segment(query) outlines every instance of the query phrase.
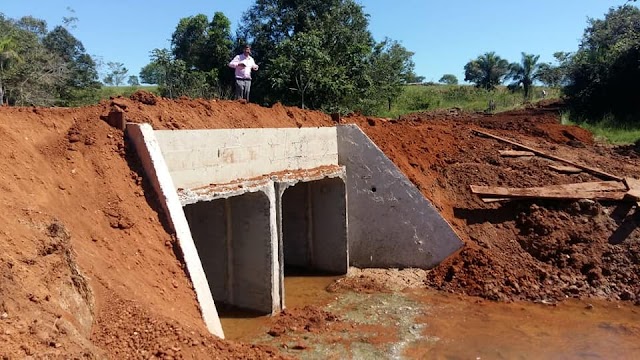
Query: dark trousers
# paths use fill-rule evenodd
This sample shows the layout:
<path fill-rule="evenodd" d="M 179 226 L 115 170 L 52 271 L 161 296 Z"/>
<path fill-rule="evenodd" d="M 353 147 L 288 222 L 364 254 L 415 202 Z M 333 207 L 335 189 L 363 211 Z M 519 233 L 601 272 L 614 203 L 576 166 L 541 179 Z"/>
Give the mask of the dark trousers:
<path fill-rule="evenodd" d="M 236 99 L 245 99 L 248 103 L 249 99 L 251 84 L 251 80 L 249 79 L 236 79 L 236 83 L 235 90 Z"/>

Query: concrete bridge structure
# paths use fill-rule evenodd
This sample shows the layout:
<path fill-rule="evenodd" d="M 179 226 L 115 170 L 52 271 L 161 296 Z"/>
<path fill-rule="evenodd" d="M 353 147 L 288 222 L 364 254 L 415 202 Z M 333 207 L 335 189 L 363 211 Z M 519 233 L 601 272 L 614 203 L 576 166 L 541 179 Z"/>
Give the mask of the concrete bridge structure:
<path fill-rule="evenodd" d="M 207 327 L 215 336 L 224 336 L 214 301 L 269 314 L 283 310 L 286 302 L 283 283 L 285 266 L 292 266 L 345 275 L 349 266 L 365 268 L 432 268 L 462 246 L 462 242 L 434 207 L 406 177 L 356 125 L 315 128 L 226 129 L 210 130 L 153 130 L 149 124 L 128 123 L 126 127 L 127 138 L 134 146 L 152 186 L 175 233 Z"/>

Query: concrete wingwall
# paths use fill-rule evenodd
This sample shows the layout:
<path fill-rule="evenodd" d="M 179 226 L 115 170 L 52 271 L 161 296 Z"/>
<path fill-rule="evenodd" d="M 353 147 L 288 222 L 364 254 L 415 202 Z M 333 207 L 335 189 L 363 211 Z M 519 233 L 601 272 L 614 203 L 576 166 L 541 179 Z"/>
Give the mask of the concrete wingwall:
<path fill-rule="evenodd" d="M 336 127 L 322 127 L 320 128 L 289 128 L 243 129 L 189 130 L 156 130 L 156 135 L 176 187 L 185 189 L 214 184 L 222 184 L 241 179 L 247 179 L 286 170 L 311 169 L 322 166 L 338 164 Z"/>
<path fill-rule="evenodd" d="M 450 226 L 433 206 L 389 158 L 355 125 L 342 125 L 337 128 L 339 164 L 346 166 L 347 172 L 348 225 L 349 255 L 351 265 L 358 267 L 408 267 L 431 268 L 438 264 L 462 246 L 462 242 Z"/>
<path fill-rule="evenodd" d="M 186 267 L 194 287 L 204 322 L 211 333 L 224 339 L 224 334 L 210 288 L 209 288 L 206 276 L 191 234 L 190 229 L 168 168 L 153 130 L 149 124 L 130 124 L 126 126 L 127 137 L 133 144 L 143 167 L 164 209 L 165 214 L 174 230 L 184 257 Z"/>

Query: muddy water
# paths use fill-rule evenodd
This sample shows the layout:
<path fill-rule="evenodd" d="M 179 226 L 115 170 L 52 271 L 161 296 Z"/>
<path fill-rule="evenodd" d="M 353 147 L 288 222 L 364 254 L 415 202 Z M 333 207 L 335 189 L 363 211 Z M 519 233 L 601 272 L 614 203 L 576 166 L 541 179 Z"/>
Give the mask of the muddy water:
<path fill-rule="evenodd" d="M 306 275 L 287 275 L 284 280 L 285 286 L 285 304 L 286 308 L 302 307 L 306 305 L 312 305 L 321 306 L 326 304 L 335 299 L 337 295 L 330 293 L 325 290 L 328 285 L 339 278 L 338 276 Z M 267 331 L 271 317 L 245 311 L 240 311 L 235 309 L 229 310 L 222 309 L 220 312 L 221 321 L 225 335 L 227 339 L 237 340 L 250 342 L 262 335 Z"/>
<path fill-rule="evenodd" d="M 407 353 L 409 358 L 460 359 L 640 359 L 640 307 L 625 303 L 568 300 L 554 306 L 528 303 L 496 303 L 431 292 L 426 294 L 415 295 L 423 305 L 428 308 L 427 313 L 417 319 L 417 323 L 424 324 L 423 340 L 415 343 Z"/>
<path fill-rule="evenodd" d="M 345 358 L 364 359 L 386 358 L 431 359 L 640 359 L 640 307 L 625 303 L 568 300 L 556 305 L 521 303 L 497 303 L 426 290 L 416 290 L 400 293 L 357 294 L 352 292 L 336 294 L 324 290 L 336 277 L 310 276 L 285 277 L 287 307 L 319 306 L 353 323 L 380 326 L 371 328 L 372 333 L 329 333 L 292 335 L 297 339 L 303 339 L 306 346 L 303 350 L 282 349 L 283 338 L 272 338 L 265 334 L 271 323 L 271 317 L 236 314 L 232 317 L 223 317 L 222 322 L 227 338 L 252 343 L 270 344 L 293 356 L 303 359 Z"/>

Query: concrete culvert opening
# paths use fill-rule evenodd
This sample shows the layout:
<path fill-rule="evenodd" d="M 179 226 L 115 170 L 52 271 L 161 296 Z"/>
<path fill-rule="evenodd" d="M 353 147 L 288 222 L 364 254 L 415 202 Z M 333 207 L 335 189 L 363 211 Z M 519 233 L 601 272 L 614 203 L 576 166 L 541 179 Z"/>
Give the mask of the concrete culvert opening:
<path fill-rule="evenodd" d="M 298 182 L 293 185 L 283 184 L 278 185 L 281 192 L 280 213 L 282 248 L 283 253 L 284 275 L 343 274 L 347 273 L 348 265 L 347 225 L 345 185 L 341 178 L 326 178 L 320 180 L 305 182 Z"/>
<path fill-rule="evenodd" d="M 198 202 L 184 206 L 184 211 L 214 299 L 217 303 L 266 314 L 272 313 L 273 249 L 272 243 L 269 198 L 262 192 L 253 192 L 227 198 Z"/>

